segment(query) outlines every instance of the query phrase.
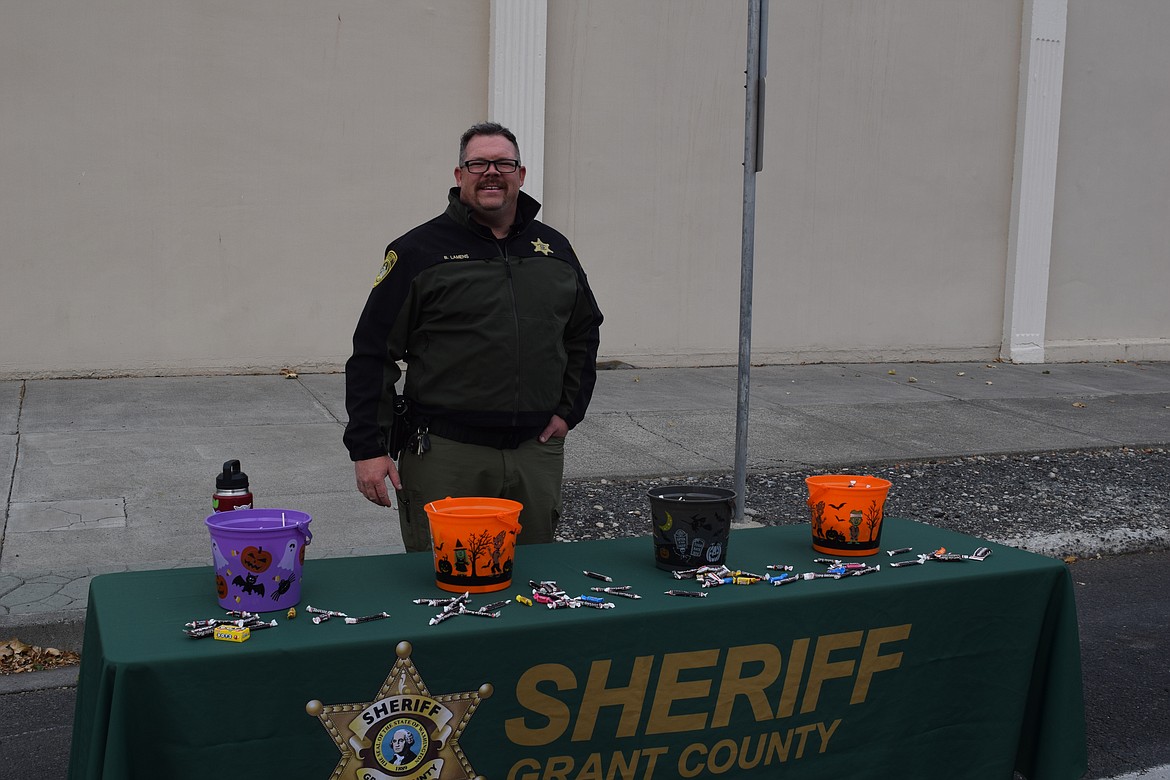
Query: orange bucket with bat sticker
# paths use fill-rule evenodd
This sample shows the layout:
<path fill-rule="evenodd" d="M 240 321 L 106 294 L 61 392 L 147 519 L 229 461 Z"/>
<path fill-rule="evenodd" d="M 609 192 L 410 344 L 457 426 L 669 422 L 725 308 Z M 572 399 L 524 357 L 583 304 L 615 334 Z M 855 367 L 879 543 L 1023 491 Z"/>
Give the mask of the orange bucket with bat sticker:
<path fill-rule="evenodd" d="M 522 503 L 506 499 L 479 497 L 449 497 L 427 503 L 424 508 L 429 520 L 437 586 L 446 591 L 481 593 L 506 589 L 511 585 L 517 536 L 521 528 L 518 518 L 523 507 Z"/>
<path fill-rule="evenodd" d="M 835 556 L 865 556 L 874 554 L 879 550 L 884 504 L 891 482 L 871 476 L 845 475 L 822 475 L 806 477 L 809 496 L 807 500 L 811 516 L 813 546 L 815 550 Z"/>

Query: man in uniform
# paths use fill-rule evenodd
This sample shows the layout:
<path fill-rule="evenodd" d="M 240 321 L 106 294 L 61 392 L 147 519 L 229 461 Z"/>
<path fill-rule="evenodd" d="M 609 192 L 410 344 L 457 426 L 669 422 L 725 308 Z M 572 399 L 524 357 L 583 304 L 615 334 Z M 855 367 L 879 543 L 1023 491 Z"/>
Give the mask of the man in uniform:
<path fill-rule="evenodd" d="M 564 437 L 584 416 L 593 391 L 601 315 L 576 254 L 563 234 L 534 219 L 541 205 L 520 190 L 526 174 L 514 134 L 499 124 L 475 124 L 461 138 L 459 159 L 445 212 L 392 242 L 356 328 L 353 354 L 346 365 L 346 406 L 350 418 L 343 438 L 354 464 L 358 490 L 371 502 L 391 507 L 387 480 L 396 490 L 403 541 L 408 552 L 430 549 L 426 503 L 447 497 L 476 496 L 507 498 L 522 502 L 520 543 L 551 542 L 560 516 Z M 407 411 L 396 420 L 407 435 L 400 455 L 394 429 L 396 408 Z M 399 359 L 407 364 L 403 392 L 398 396 Z"/>

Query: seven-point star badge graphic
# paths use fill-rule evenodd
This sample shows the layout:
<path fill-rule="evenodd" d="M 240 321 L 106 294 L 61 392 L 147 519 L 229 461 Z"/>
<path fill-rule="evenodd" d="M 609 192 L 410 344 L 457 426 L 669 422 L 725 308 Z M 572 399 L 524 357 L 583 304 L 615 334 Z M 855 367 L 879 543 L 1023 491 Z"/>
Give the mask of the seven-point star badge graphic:
<path fill-rule="evenodd" d="M 547 256 L 551 254 L 551 247 L 539 238 L 531 242 L 535 252 L 541 253 Z"/>
<path fill-rule="evenodd" d="M 404 640 L 395 647 L 398 658 L 373 702 L 326 705 L 317 700 L 306 703 L 306 713 L 319 719 L 341 752 L 341 758 L 329 780 L 388 780 L 392 778 L 407 780 L 467 780 L 478 777 L 457 741 L 482 700 L 492 696 L 493 685 L 486 683 L 474 692 L 431 695 L 411 659 L 412 645 Z"/>

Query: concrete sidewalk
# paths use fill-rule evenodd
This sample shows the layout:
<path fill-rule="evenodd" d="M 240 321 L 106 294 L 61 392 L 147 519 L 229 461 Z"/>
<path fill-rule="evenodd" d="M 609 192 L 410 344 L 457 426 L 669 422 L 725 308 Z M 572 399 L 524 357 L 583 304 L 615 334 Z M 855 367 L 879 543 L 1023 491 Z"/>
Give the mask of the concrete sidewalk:
<path fill-rule="evenodd" d="M 78 650 L 90 577 L 103 572 L 210 564 L 209 535 L 203 523 L 222 462 L 240 459 L 259 505 L 295 508 L 313 515 L 311 557 L 397 552 L 402 549 L 394 514 L 365 501 L 354 489 L 352 467 L 340 440 L 345 421 L 343 376 L 336 373 L 295 377 L 253 376 L 0 381 L 0 489 L 6 497 L 0 553 L 0 635 Z M 1161 445 L 1170 442 L 1170 363 L 1029 365 L 940 363 L 782 366 L 755 367 L 751 373 L 749 467 L 800 469 L 825 464 L 1103 447 Z M 589 417 L 569 436 L 565 477 L 579 479 L 673 475 L 734 469 L 737 370 L 730 367 L 601 371 Z"/>

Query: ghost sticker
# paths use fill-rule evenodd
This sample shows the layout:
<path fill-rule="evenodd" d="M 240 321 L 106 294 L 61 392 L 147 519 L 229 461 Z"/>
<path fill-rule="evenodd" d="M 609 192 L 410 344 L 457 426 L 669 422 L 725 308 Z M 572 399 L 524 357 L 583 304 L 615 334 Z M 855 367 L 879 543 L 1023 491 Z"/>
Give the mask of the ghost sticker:
<path fill-rule="evenodd" d="M 294 571 L 295 563 L 297 559 L 298 547 L 296 539 L 288 539 L 284 546 L 284 551 L 281 559 L 276 566 L 277 570 L 290 571 Z"/>

